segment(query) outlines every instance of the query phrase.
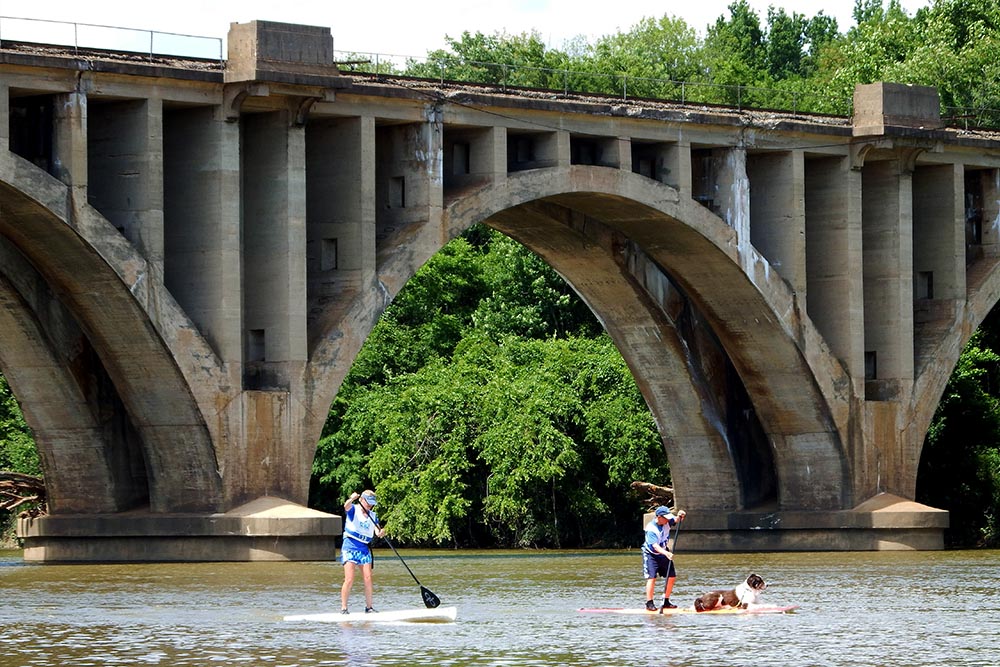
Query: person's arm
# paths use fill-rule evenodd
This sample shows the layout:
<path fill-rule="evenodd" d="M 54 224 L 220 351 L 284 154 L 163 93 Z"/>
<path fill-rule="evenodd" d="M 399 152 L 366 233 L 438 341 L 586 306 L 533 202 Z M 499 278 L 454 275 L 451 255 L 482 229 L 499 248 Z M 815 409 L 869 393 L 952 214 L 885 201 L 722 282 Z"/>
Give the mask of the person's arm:
<path fill-rule="evenodd" d="M 349 498 L 345 501 L 344 506 L 344 511 L 349 511 L 355 501 L 360 497 L 357 492 L 351 494 Z"/>

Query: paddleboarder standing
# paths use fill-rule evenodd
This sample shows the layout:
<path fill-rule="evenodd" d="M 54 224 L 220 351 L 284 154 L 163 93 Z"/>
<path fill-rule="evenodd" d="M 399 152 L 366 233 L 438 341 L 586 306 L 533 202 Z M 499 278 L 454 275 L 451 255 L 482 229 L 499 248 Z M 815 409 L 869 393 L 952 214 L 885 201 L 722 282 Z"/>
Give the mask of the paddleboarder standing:
<path fill-rule="evenodd" d="M 673 553 L 667 548 L 671 527 L 684 519 L 686 512 L 680 509 L 675 516 L 667 506 L 658 506 L 654 513 L 654 518 L 645 526 L 645 540 L 642 548 L 644 573 L 646 580 L 646 609 L 654 612 L 658 610 L 654 602 L 655 585 L 657 576 L 663 576 L 665 580 L 664 599 L 661 609 L 676 608 L 669 600 L 676 578 L 676 572 L 673 561 Z"/>
<path fill-rule="evenodd" d="M 341 551 L 341 558 L 344 568 L 344 580 L 341 592 L 342 614 L 348 614 L 348 602 L 355 576 L 356 568 L 360 567 L 363 576 L 366 604 L 365 613 L 374 613 L 372 573 L 373 561 L 370 545 L 375 536 L 382 537 L 385 530 L 379 525 L 374 509 L 377 504 L 375 491 L 365 490 L 360 494 L 354 493 L 345 501 L 344 510 L 343 540 Z"/>

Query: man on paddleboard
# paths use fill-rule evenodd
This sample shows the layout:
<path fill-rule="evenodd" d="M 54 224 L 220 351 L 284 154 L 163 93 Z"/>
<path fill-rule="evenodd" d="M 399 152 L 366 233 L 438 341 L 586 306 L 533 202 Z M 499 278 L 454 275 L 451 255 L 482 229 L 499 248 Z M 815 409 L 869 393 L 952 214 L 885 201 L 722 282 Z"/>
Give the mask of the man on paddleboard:
<path fill-rule="evenodd" d="M 372 574 L 373 561 L 370 545 L 375 536 L 382 537 L 385 529 L 380 527 L 374 509 L 377 503 L 375 491 L 365 490 L 362 494 L 352 493 L 344 505 L 343 541 L 341 551 L 341 559 L 344 566 L 344 580 L 341 592 L 342 614 L 348 614 L 348 602 L 354 579 L 356 567 L 360 567 L 363 575 L 366 604 L 365 613 L 374 612 Z"/>
<path fill-rule="evenodd" d="M 665 580 L 664 599 L 661 609 L 676 608 L 669 600 L 676 578 L 676 571 L 672 560 L 674 555 L 667 547 L 671 527 L 684 519 L 686 512 L 680 509 L 675 516 L 667 506 L 659 506 L 655 511 L 655 517 L 645 526 L 645 540 L 642 548 L 644 573 L 646 580 L 646 609 L 650 611 L 658 611 L 654 601 L 655 584 L 657 576 L 663 576 Z"/>

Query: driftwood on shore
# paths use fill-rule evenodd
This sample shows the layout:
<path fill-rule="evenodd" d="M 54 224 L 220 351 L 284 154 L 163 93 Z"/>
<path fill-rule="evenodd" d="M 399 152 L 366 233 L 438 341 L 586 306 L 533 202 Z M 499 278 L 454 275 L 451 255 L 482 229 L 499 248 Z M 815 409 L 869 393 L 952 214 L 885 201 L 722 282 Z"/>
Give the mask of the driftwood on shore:
<path fill-rule="evenodd" d="M 664 486 L 660 486 L 646 482 L 640 481 L 633 481 L 630 486 L 633 490 L 645 497 L 643 501 L 649 511 L 653 510 L 657 507 L 662 505 L 672 507 L 674 500 L 674 492 L 672 487 Z"/>
<path fill-rule="evenodd" d="M 44 481 L 41 477 L 6 471 L 0 471 L 0 510 L 12 511 L 23 505 L 29 505 L 24 514 L 31 516 L 38 516 L 47 513 L 47 502 Z"/>

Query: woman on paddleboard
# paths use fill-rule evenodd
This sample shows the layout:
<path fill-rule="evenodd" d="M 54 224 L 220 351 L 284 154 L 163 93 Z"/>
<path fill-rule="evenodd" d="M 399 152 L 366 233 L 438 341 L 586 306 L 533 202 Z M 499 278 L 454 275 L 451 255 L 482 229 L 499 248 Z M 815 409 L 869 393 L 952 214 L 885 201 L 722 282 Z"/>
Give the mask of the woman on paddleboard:
<path fill-rule="evenodd" d="M 661 609 L 676 608 L 669 600 L 676 578 L 676 572 L 673 562 L 673 554 L 667 547 L 671 527 L 683 520 L 686 512 L 680 509 L 675 516 L 666 506 L 660 506 L 655 511 L 655 517 L 645 526 L 645 540 L 642 548 L 644 573 L 646 580 L 646 609 L 650 611 L 658 611 L 654 601 L 655 583 L 657 576 L 663 576 L 665 580 L 664 600 Z"/>
<path fill-rule="evenodd" d="M 370 545 L 375 536 L 382 537 L 385 529 L 380 527 L 374 509 L 377 503 L 375 491 L 365 490 L 362 494 L 352 493 L 344 505 L 343 541 L 341 551 L 341 559 L 344 566 L 344 580 L 341 592 L 342 614 L 348 614 L 348 602 L 357 567 L 361 568 L 364 583 L 366 604 L 365 613 L 374 612 L 372 574 L 373 561 Z"/>

